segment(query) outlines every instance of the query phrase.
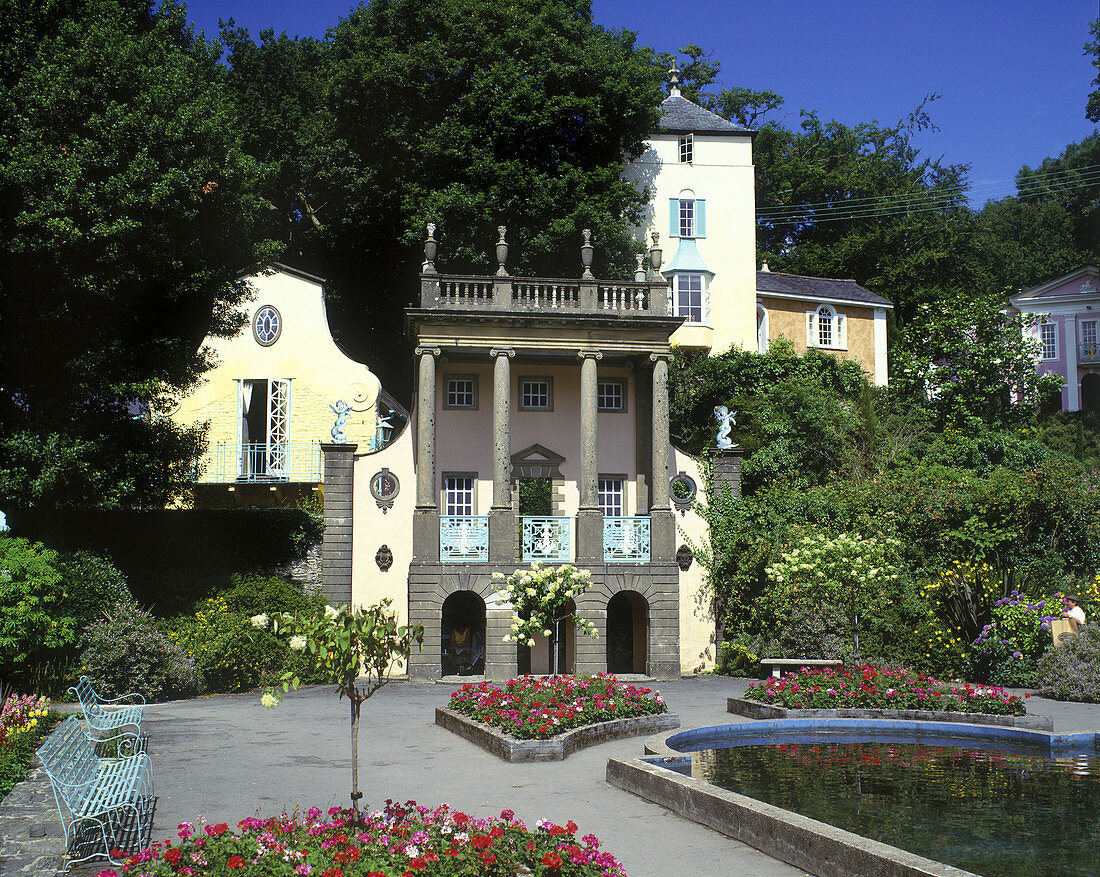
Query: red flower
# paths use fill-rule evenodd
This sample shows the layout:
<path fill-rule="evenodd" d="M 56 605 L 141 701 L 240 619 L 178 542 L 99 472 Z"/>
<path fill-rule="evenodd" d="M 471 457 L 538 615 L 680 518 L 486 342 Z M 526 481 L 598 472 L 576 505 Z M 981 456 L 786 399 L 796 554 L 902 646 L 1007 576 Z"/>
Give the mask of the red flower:
<path fill-rule="evenodd" d="M 503 828 L 498 825 L 494 825 L 491 830 L 489 834 L 491 838 L 495 839 L 503 836 L 504 832 Z"/>
<path fill-rule="evenodd" d="M 208 836 L 219 836 L 225 833 L 228 829 L 227 823 L 221 823 L 214 825 L 207 825 L 204 829 Z"/>
<path fill-rule="evenodd" d="M 328 869 L 324 871 L 322 877 L 345 877 L 342 869 L 335 867 Z"/>
<path fill-rule="evenodd" d="M 477 849 L 484 849 L 492 844 L 492 839 L 487 835 L 475 835 L 470 841 L 471 846 Z"/>
<path fill-rule="evenodd" d="M 486 865 L 492 864 L 496 862 L 496 857 L 492 852 L 485 850 L 480 853 L 478 858 Z"/>
<path fill-rule="evenodd" d="M 550 868 L 559 868 L 562 864 L 562 859 L 556 853 L 550 852 L 545 854 L 542 860 L 542 864 Z"/>
<path fill-rule="evenodd" d="M 179 849 L 175 848 L 170 848 L 164 854 L 164 859 L 174 865 L 180 861 L 181 853 Z"/>
<path fill-rule="evenodd" d="M 423 869 L 427 866 L 427 862 L 420 856 L 409 861 L 409 870 L 419 870 Z"/>
<path fill-rule="evenodd" d="M 349 846 L 344 849 L 336 852 L 334 857 L 337 862 L 341 864 L 358 861 L 360 857 L 359 848 Z"/>
<path fill-rule="evenodd" d="M 229 869 L 243 868 L 246 864 L 245 860 L 240 855 L 234 855 L 227 860 L 226 867 Z"/>

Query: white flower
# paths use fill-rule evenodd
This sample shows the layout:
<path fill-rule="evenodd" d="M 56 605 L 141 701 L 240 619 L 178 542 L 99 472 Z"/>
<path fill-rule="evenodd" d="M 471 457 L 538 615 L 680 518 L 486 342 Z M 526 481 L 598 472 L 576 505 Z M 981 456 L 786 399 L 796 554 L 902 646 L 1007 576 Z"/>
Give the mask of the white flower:
<path fill-rule="evenodd" d="M 551 631 L 547 629 L 543 631 L 543 635 L 548 638 L 552 635 L 552 631 Z"/>
<path fill-rule="evenodd" d="M 529 639 L 527 645 L 530 647 L 534 647 L 536 644 L 534 639 Z"/>
<path fill-rule="evenodd" d="M 267 628 L 269 623 L 269 617 L 265 612 L 251 617 L 251 622 L 254 628 L 261 629 Z"/>
<path fill-rule="evenodd" d="M 280 700 L 271 692 L 265 692 L 262 696 L 260 702 L 263 707 L 268 708 L 274 708 L 278 706 Z"/>
<path fill-rule="evenodd" d="M 300 635 L 295 635 L 290 638 L 289 643 L 289 648 L 293 651 L 301 651 L 305 649 L 307 645 L 307 641 L 305 637 Z"/>
<path fill-rule="evenodd" d="M 527 588 L 525 592 L 527 596 L 534 597 L 536 594 L 536 590 L 533 588 Z"/>
<path fill-rule="evenodd" d="M 335 619 L 338 614 L 338 610 L 334 607 L 330 605 L 326 605 L 324 612 L 325 617 L 331 619 Z"/>

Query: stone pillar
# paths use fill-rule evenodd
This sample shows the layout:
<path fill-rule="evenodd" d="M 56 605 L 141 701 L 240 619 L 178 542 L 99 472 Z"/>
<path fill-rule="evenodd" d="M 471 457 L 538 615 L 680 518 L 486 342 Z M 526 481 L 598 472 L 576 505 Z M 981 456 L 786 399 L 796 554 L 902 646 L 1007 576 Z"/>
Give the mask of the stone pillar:
<path fill-rule="evenodd" d="M 415 352 L 419 358 L 419 376 L 417 414 L 416 506 L 414 511 L 413 558 L 428 561 L 439 560 L 439 514 L 435 488 L 435 445 L 436 441 L 435 422 L 436 370 L 435 358 L 442 352 L 438 347 L 417 347 Z"/>
<path fill-rule="evenodd" d="M 334 604 L 350 604 L 352 599 L 353 492 L 354 454 L 358 445 L 349 443 L 321 443 L 324 459 L 324 529 L 322 545 L 322 592 L 327 601 Z"/>
<path fill-rule="evenodd" d="M 578 354 L 581 360 L 580 417 L 580 474 L 579 487 L 580 499 L 577 519 L 576 546 L 576 558 L 578 563 L 594 563 L 603 561 L 603 522 L 598 499 L 597 394 L 597 361 L 602 358 L 602 353 L 594 351 L 583 351 Z"/>
<path fill-rule="evenodd" d="M 635 369 L 635 435 L 637 479 L 636 487 L 637 501 L 635 514 L 639 516 L 648 515 L 650 507 L 650 487 L 652 479 L 652 427 L 651 416 L 652 400 L 651 371 L 647 369 Z"/>
<path fill-rule="evenodd" d="M 1064 317 L 1064 341 L 1066 352 L 1065 358 L 1066 366 L 1066 384 L 1067 392 L 1066 411 L 1077 411 L 1081 409 L 1080 398 L 1080 381 L 1077 358 L 1077 336 L 1076 325 L 1077 315 L 1069 314 Z"/>
<path fill-rule="evenodd" d="M 741 496 L 741 480 L 740 471 L 743 449 L 736 447 L 728 449 L 710 449 L 709 453 L 713 455 L 712 478 L 712 490 L 717 493 L 728 487 L 732 497 L 736 498 Z"/>
<path fill-rule="evenodd" d="M 668 374 L 669 354 L 651 354 L 651 359 L 654 363 L 652 378 L 652 404 L 651 413 L 652 435 L 652 475 L 650 512 L 651 522 L 651 562 L 668 562 L 674 559 L 676 534 L 674 516 L 669 503 L 670 479 L 670 456 Z"/>
<path fill-rule="evenodd" d="M 490 355 L 494 360 L 493 401 L 493 495 L 489 518 L 489 559 L 493 562 L 512 562 L 515 555 L 515 539 L 516 533 L 515 516 L 511 503 L 510 466 L 511 452 L 510 429 L 510 359 L 514 357 L 514 349 L 490 349 Z"/>

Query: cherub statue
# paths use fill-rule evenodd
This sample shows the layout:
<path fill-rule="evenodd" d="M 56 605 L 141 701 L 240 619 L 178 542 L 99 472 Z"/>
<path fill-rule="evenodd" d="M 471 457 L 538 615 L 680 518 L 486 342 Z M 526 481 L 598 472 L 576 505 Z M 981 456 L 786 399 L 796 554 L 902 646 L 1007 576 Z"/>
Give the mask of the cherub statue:
<path fill-rule="evenodd" d="M 730 449 L 735 446 L 730 439 L 730 434 L 732 426 L 736 425 L 735 420 L 736 411 L 730 412 L 726 406 L 718 406 L 714 408 L 715 419 L 719 424 L 716 440 L 718 449 Z"/>
<path fill-rule="evenodd" d="M 331 435 L 334 442 L 342 444 L 347 442 L 346 426 L 347 424 L 347 417 L 352 409 L 342 400 L 337 400 L 334 406 L 330 404 L 330 409 L 337 415 L 331 431 Z"/>

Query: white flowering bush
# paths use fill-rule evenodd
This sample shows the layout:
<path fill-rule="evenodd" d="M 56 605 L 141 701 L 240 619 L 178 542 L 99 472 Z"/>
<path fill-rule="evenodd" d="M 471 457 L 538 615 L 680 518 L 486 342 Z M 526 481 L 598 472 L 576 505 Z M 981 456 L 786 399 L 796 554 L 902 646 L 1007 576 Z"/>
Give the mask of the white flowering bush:
<path fill-rule="evenodd" d="M 514 614 L 510 633 L 505 635 L 505 641 L 512 641 L 534 647 L 538 636 L 552 637 L 556 635 L 558 622 L 574 617 L 576 632 L 597 638 L 598 633 L 592 623 L 575 615 L 569 604 L 591 586 L 591 573 L 587 570 L 580 570 L 567 563 L 557 568 L 543 566 L 535 561 L 528 569 L 517 570 L 507 578 L 501 573 L 494 573 L 493 578 L 501 583 L 497 588 L 498 594 L 512 605 Z"/>

